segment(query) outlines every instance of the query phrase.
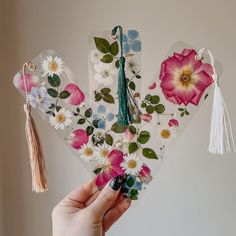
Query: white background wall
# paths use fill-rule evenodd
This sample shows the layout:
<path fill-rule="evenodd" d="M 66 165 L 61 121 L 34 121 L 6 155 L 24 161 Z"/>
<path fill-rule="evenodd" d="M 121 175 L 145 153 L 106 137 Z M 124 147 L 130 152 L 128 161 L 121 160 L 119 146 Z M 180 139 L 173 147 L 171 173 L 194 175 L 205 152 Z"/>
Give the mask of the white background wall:
<path fill-rule="evenodd" d="M 2 11 L 1 19 L 4 24 L 4 31 L 1 35 L 3 49 L 0 54 L 1 62 L 0 80 L 1 98 L 1 129 L 0 136 L 2 145 L 1 149 L 4 181 L 0 194 L 4 194 L 4 209 L 5 233 L 0 231 L 0 236 L 41 236 L 51 235 L 51 211 L 56 203 L 68 192 L 90 178 L 89 174 L 84 170 L 80 163 L 62 144 L 55 134 L 51 132 L 41 120 L 36 118 L 41 137 L 43 141 L 50 180 L 50 191 L 40 196 L 32 193 L 30 188 L 31 184 L 27 150 L 24 132 L 24 113 L 22 107 L 23 99 L 11 84 L 12 77 L 26 60 L 34 57 L 41 51 L 47 48 L 53 48 L 60 53 L 77 76 L 77 80 L 88 86 L 87 53 L 87 39 L 90 32 L 94 30 L 110 30 L 115 24 L 120 24 L 127 28 L 136 28 L 141 32 L 143 45 L 142 62 L 142 68 L 143 78 L 148 81 L 152 79 L 169 48 L 175 41 L 182 40 L 194 45 L 198 48 L 203 47 L 211 48 L 215 55 L 224 65 L 224 72 L 222 76 L 222 89 L 230 111 L 234 131 L 236 135 L 236 112 L 235 99 L 236 77 L 235 73 L 236 37 L 235 27 L 236 21 L 236 0 L 219 1 L 213 0 L 147 0 L 121 0 L 117 1 L 109 0 L 5 0 L 0 7 Z M 236 162 L 235 153 L 224 157 L 214 157 L 206 152 L 208 140 L 211 103 L 209 98 L 195 116 L 188 128 L 172 151 L 141 202 L 127 213 L 110 231 L 107 235 L 114 236 L 123 235 L 200 236 L 232 236 L 236 235 L 235 223 L 236 219 Z"/>

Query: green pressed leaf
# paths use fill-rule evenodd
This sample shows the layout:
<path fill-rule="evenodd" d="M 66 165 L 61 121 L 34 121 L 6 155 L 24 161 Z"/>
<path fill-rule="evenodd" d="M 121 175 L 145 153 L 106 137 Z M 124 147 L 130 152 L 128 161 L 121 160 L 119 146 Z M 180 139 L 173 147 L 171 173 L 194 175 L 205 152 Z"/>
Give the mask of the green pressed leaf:
<path fill-rule="evenodd" d="M 126 183 L 128 187 L 132 187 L 133 186 L 135 182 L 134 178 L 130 177 L 128 177 L 126 181 Z"/>
<path fill-rule="evenodd" d="M 138 199 L 137 195 L 133 195 L 135 196 L 131 195 L 130 198 L 132 200 L 138 200 Z"/>
<path fill-rule="evenodd" d="M 154 150 L 150 148 L 143 148 L 142 152 L 143 156 L 149 159 L 158 159 L 158 158 Z"/>
<path fill-rule="evenodd" d="M 137 143 L 133 142 L 132 141 L 129 145 L 128 149 L 130 154 L 133 153 L 138 150 L 138 146 Z"/>
<path fill-rule="evenodd" d="M 67 91 L 62 91 L 59 96 L 60 99 L 65 99 L 69 97 L 70 95 L 71 94 Z"/>
<path fill-rule="evenodd" d="M 180 116 L 183 117 L 185 113 L 183 112 L 181 112 Z"/>
<path fill-rule="evenodd" d="M 112 43 L 110 47 L 110 53 L 114 56 L 116 56 L 118 54 L 119 50 L 118 42 L 116 41 Z"/>
<path fill-rule="evenodd" d="M 184 108 L 178 108 L 179 111 L 184 111 Z"/>
<path fill-rule="evenodd" d="M 86 128 L 86 132 L 88 136 L 89 135 L 93 134 L 94 128 L 93 126 L 89 126 Z"/>
<path fill-rule="evenodd" d="M 75 112 L 73 114 L 74 116 L 78 116 L 79 114 Z"/>
<path fill-rule="evenodd" d="M 133 189 L 130 191 L 130 195 L 133 196 L 137 196 L 138 194 L 138 190 L 137 189 Z"/>
<path fill-rule="evenodd" d="M 56 111 L 59 112 L 61 108 L 61 106 L 56 106 Z"/>
<path fill-rule="evenodd" d="M 147 131 L 141 131 L 137 140 L 139 143 L 144 144 L 148 142 L 150 138 L 150 133 Z"/>
<path fill-rule="evenodd" d="M 79 114 L 80 112 L 80 108 L 78 107 L 77 106 L 76 110 Z"/>
<path fill-rule="evenodd" d="M 190 115 L 190 114 L 186 109 L 184 113 L 186 114 L 184 115 Z"/>
<path fill-rule="evenodd" d="M 158 104 L 160 101 L 160 97 L 157 95 L 153 95 L 155 96 L 151 96 L 150 102 L 153 104 Z"/>
<path fill-rule="evenodd" d="M 105 95 L 109 94 L 111 91 L 111 89 L 106 87 L 107 88 L 102 88 L 101 91 L 102 94 Z"/>
<path fill-rule="evenodd" d="M 204 97 L 204 100 L 207 100 L 205 99 L 209 96 L 208 95 L 207 93 Z"/>
<path fill-rule="evenodd" d="M 136 128 L 134 126 L 130 125 L 129 128 L 129 132 L 132 134 L 136 134 Z"/>
<path fill-rule="evenodd" d="M 141 103 L 141 108 L 144 108 L 148 105 L 144 102 Z"/>
<path fill-rule="evenodd" d="M 147 94 L 145 97 L 146 100 L 149 101 L 150 101 L 152 96 L 150 95 L 152 94 Z"/>
<path fill-rule="evenodd" d="M 107 63 L 111 63 L 113 60 L 113 56 L 111 54 L 107 54 L 103 56 L 101 60 L 102 62 Z"/>
<path fill-rule="evenodd" d="M 102 98 L 102 94 L 100 93 L 95 93 L 95 101 L 100 101 Z"/>
<path fill-rule="evenodd" d="M 90 118 L 92 115 L 92 110 L 93 109 L 89 108 L 84 112 L 84 114 L 86 118 Z"/>
<path fill-rule="evenodd" d="M 105 54 L 108 53 L 109 53 L 110 48 L 110 44 L 106 39 L 97 37 L 94 37 L 94 41 L 97 49 L 101 52 Z"/>
<path fill-rule="evenodd" d="M 165 108 L 163 104 L 159 104 L 155 106 L 155 110 L 158 114 L 162 114 L 165 110 Z"/>
<path fill-rule="evenodd" d="M 136 72 L 135 70 L 131 70 L 132 74 L 134 74 L 135 76 Z"/>
<path fill-rule="evenodd" d="M 154 107 L 152 105 L 148 105 L 146 108 L 146 112 L 150 114 L 152 114 L 154 111 Z"/>
<path fill-rule="evenodd" d="M 48 88 L 47 91 L 50 96 L 54 98 L 56 98 L 58 96 L 58 92 L 54 89 L 52 88 Z"/>
<path fill-rule="evenodd" d="M 52 102 L 49 108 L 49 109 L 53 109 L 55 106 L 54 102 L 53 104 Z"/>
<path fill-rule="evenodd" d="M 132 81 L 130 81 L 129 84 L 128 84 L 130 89 L 135 90 L 136 88 L 136 86 L 134 82 Z"/>
<path fill-rule="evenodd" d="M 119 67 L 119 60 L 116 60 L 115 65 L 118 70 Z"/>
<path fill-rule="evenodd" d="M 141 76 L 140 75 L 136 75 L 134 76 L 138 79 L 141 79 Z"/>
<path fill-rule="evenodd" d="M 112 146 L 113 144 L 113 138 L 110 134 L 106 134 L 105 137 L 105 141 L 108 145 Z"/>
<path fill-rule="evenodd" d="M 98 128 L 98 124 L 99 120 L 93 120 L 93 122 L 92 122 L 95 128 Z"/>
<path fill-rule="evenodd" d="M 108 94 L 107 94 L 103 96 L 103 100 L 108 103 L 115 103 L 115 101 L 112 95 Z"/>
<path fill-rule="evenodd" d="M 123 133 L 126 129 L 128 127 L 120 125 L 116 122 L 112 125 L 111 129 L 113 132 L 118 133 Z"/>
<path fill-rule="evenodd" d="M 83 118 L 82 118 L 78 120 L 77 123 L 78 124 L 84 124 L 86 120 Z"/>
<path fill-rule="evenodd" d="M 92 171 L 97 175 L 101 172 L 102 168 L 98 168 L 94 170 Z"/>
<path fill-rule="evenodd" d="M 55 74 L 52 76 L 48 76 L 48 80 L 49 84 L 53 87 L 59 87 L 61 83 L 61 81 L 59 77 Z"/>

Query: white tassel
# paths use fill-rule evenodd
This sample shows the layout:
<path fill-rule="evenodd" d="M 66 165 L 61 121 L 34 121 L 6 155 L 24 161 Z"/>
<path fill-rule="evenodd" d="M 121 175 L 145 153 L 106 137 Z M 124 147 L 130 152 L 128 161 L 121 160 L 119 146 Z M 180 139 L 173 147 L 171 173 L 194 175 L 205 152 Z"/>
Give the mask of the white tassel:
<path fill-rule="evenodd" d="M 232 131 L 231 124 L 228 111 L 221 92 L 218 82 L 218 78 L 217 74 L 214 74 L 213 77 L 215 85 L 214 86 L 214 90 L 213 103 L 211 117 L 211 121 L 210 140 L 208 148 L 208 151 L 213 154 L 218 154 L 222 155 L 228 152 L 235 152 L 235 145 Z"/>
<path fill-rule="evenodd" d="M 213 69 L 213 75 L 212 77 L 214 81 L 214 90 L 213 103 L 211 117 L 211 123 L 210 138 L 209 142 L 208 151 L 213 154 L 218 154 L 222 155 L 229 152 L 235 152 L 236 150 L 233 136 L 231 124 L 229 116 L 228 110 L 225 103 L 220 89 L 218 80 L 218 76 L 215 69 L 214 62 L 214 58 L 210 50 L 207 50 L 211 60 L 211 64 Z M 204 48 L 200 50 L 199 49 L 198 57 L 202 59 L 202 55 L 205 50 Z"/>

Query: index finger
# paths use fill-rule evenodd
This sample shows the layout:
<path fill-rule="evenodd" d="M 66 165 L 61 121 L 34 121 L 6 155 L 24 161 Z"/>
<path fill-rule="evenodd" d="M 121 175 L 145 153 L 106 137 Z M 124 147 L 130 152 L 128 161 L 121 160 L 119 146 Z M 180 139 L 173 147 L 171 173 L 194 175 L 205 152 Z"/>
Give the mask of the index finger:
<path fill-rule="evenodd" d="M 80 186 L 67 195 L 62 201 L 62 203 L 68 205 L 66 206 L 71 206 L 79 208 L 82 208 L 86 202 L 98 189 L 96 185 L 96 182 L 94 177 L 92 180 L 85 184 Z"/>

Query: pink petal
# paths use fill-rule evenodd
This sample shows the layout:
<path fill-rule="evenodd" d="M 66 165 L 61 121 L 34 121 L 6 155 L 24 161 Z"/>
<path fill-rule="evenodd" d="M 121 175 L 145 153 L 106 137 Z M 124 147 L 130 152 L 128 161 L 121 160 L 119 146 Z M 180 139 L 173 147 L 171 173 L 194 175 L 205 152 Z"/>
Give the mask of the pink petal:
<path fill-rule="evenodd" d="M 38 77 L 36 76 L 31 75 L 33 74 L 25 74 L 25 79 L 27 83 L 26 88 L 27 86 L 27 92 L 30 92 L 32 88 L 33 87 L 37 87 L 38 81 Z M 16 88 L 20 89 L 24 91 L 25 91 L 24 76 L 19 73 L 18 73 L 14 76 L 13 81 L 13 82 Z"/>
<path fill-rule="evenodd" d="M 212 77 L 208 75 L 205 71 L 202 71 L 198 73 L 198 75 L 200 79 L 195 83 L 195 87 L 199 90 L 203 92 L 209 85 L 213 83 L 213 81 Z"/>
<path fill-rule="evenodd" d="M 182 50 L 181 54 L 183 57 L 188 55 L 193 52 L 197 53 L 196 52 L 194 49 L 183 49 L 183 52 Z"/>
<path fill-rule="evenodd" d="M 156 82 L 152 83 L 148 88 L 150 90 L 155 89 L 157 85 Z"/>
<path fill-rule="evenodd" d="M 125 139 L 130 142 L 132 139 L 133 141 L 133 139 L 135 135 L 130 132 L 128 128 L 127 128 L 124 133 Z"/>
<path fill-rule="evenodd" d="M 141 114 L 140 118 L 145 121 L 148 122 L 150 122 L 152 119 L 152 115 L 147 113 L 145 114 Z"/>
<path fill-rule="evenodd" d="M 148 176 L 149 174 L 150 176 L 151 170 L 146 164 L 143 164 L 142 168 L 139 174 L 144 177 Z"/>
<path fill-rule="evenodd" d="M 213 69 L 211 65 L 207 63 L 203 63 L 195 72 L 195 73 L 199 73 L 200 71 L 204 71 L 206 73 L 211 76 L 213 75 Z"/>
<path fill-rule="evenodd" d="M 84 94 L 76 84 L 72 83 L 69 84 L 68 83 L 64 90 L 69 92 L 70 94 L 69 98 L 65 100 L 70 104 L 73 105 L 79 105 L 85 100 L 85 96 Z"/>
<path fill-rule="evenodd" d="M 82 145 L 87 144 L 89 139 L 87 134 L 85 130 L 81 129 L 76 129 L 78 130 L 73 131 L 71 135 L 72 136 L 72 140 L 70 142 L 71 146 L 75 149 L 80 149 Z"/>
<path fill-rule="evenodd" d="M 197 93 L 196 92 L 194 89 L 189 90 L 179 91 L 177 96 L 180 101 L 181 99 L 181 101 L 185 106 L 188 105 L 188 104 Z"/>
<path fill-rule="evenodd" d="M 120 164 L 123 160 L 123 153 L 119 150 L 115 150 L 117 149 L 113 150 L 112 150 L 109 154 L 108 158 L 112 166 L 114 165 L 115 166 L 119 166 Z"/>
<path fill-rule="evenodd" d="M 195 50 L 193 50 L 189 52 L 190 53 L 186 55 L 181 61 L 181 67 L 183 67 L 189 65 L 190 65 L 193 70 L 194 71 L 198 69 L 202 64 L 202 62 L 195 59 L 195 57 L 197 54 Z"/>
<path fill-rule="evenodd" d="M 162 62 L 161 65 L 160 74 L 159 75 L 159 79 L 162 80 L 162 79 L 165 74 L 165 62 Z"/>
<path fill-rule="evenodd" d="M 163 78 L 160 84 L 160 87 L 165 90 L 170 91 L 174 90 L 176 88 L 176 84 L 175 86 L 174 81 L 173 74 L 167 73 L 163 76 Z"/>
<path fill-rule="evenodd" d="M 176 57 L 172 56 L 173 57 L 170 57 L 166 60 L 164 62 L 165 74 L 167 73 L 172 74 L 174 73 L 176 69 L 181 68 L 181 66 L 180 62 Z M 162 76 L 162 81 L 163 79 L 163 74 Z"/>
<path fill-rule="evenodd" d="M 179 104 L 180 105 L 182 103 L 181 100 L 180 100 L 176 97 L 174 96 L 172 92 L 167 92 L 169 91 L 162 90 L 163 93 L 166 98 L 166 99 L 175 104 Z"/>
<path fill-rule="evenodd" d="M 175 119 L 170 119 L 168 123 L 169 126 L 171 127 L 176 126 L 174 127 L 179 127 L 179 122 Z"/>
<path fill-rule="evenodd" d="M 192 104 L 197 106 L 199 103 L 203 93 L 204 92 L 198 91 L 199 92 L 195 95 L 197 96 L 195 96 L 191 99 L 190 103 L 192 103 Z"/>

